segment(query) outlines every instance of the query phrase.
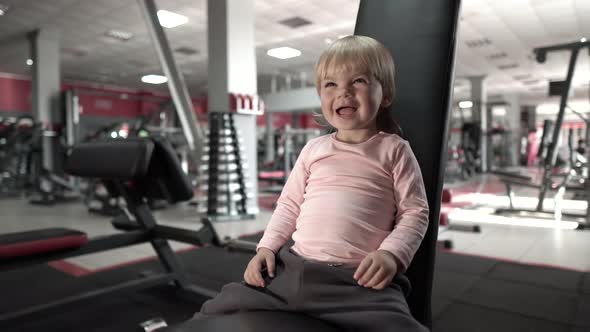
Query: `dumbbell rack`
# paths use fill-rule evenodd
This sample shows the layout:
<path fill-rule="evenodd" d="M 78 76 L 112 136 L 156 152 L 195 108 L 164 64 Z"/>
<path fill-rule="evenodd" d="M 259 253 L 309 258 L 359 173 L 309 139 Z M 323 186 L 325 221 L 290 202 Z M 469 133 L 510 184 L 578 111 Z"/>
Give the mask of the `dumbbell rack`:
<path fill-rule="evenodd" d="M 211 221 L 224 220 L 249 219 L 254 218 L 257 212 L 255 208 L 250 208 L 251 205 L 256 206 L 256 204 L 249 204 L 249 200 L 253 200 L 252 186 L 245 171 L 248 167 L 242 144 L 243 140 L 235 126 L 233 113 L 210 112 L 209 117 L 209 129 L 200 168 L 199 184 L 200 190 L 203 194 L 199 199 L 198 212 L 206 214 Z"/>

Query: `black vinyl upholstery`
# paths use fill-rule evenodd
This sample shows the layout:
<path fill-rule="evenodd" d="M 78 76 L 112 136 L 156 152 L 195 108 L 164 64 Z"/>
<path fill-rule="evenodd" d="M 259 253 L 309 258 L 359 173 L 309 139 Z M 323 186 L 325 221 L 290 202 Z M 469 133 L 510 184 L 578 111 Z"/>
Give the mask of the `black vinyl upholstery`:
<path fill-rule="evenodd" d="M 174 150 L 168 141 L 162 138 L 151 137 L 149 138 L 113 139 L 84 143 L 75 146 L 67 160 L 65 169 L 69 174 L 78 176 L 98 178 L 109 183 L 117 181 L 122 182 L 131 187 L 142 197 L 153 199 L 164 199 L 171 203 L 189 200 L 193 195 L 193 190 L 190 182 L 184 173 Z"/>
<path fill-rule="evenodd" d="M 392 52 L 396 67 L 396 98 L 390 110 L 404 132 L 404 138 L 408 140 L 420 165 L 426 190 L 430 210 L 428 231 L 407 272 L 413 289 L 407 301 L 415 318 L 426 326 L 431 327 L 431 296 L 443 177 L 451 99 L 457 26 L 459 14 L 460 0 L 424 0 L 368 1 L 361 1 L 354 34 L 370 36 L 380 41 Z"/>
<path fill-rule="evenodd" d="M 92 177 L 111 180 L 126 180 L 137 178 L 146 177 L 154 148 L 154 142 L 148 139 L 137 139 L 109 139 L 78 144 L 73 149 L 67 160 L 65 168 L 69 174 L 84 177 Z"/>

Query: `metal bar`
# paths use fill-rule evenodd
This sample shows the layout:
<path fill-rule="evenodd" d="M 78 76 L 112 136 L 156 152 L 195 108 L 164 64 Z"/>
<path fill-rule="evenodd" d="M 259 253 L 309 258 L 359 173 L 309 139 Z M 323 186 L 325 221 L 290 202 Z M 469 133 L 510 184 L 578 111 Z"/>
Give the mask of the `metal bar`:
<path fill-rule="evenodd" d="M 567 43 L 543 47 L 535 48 L 534 51 L 536 53 L 545 52 L 545 53 L 553 51 L 566 50 L 578 50 L 585 47 L 590 47 L 590 41 L 581 41 L 577 42 Z"/>
<path fill-rule="evenodd" d="M 173 274 L 160 274 L 160 275 L 145 277 L 146 278 L 125 282 L 120 284 L 78 294 L 40 305 L 37 305 L 16 311 L 3 314 L 0 315 L 0 321 L 4 321 L 20 317 L 40 311 L 49 309 L 55 307 L 64 305 L 106 294 L 123 290 L 132 291 L 154 286 L 168 282 L 174 279 Z"/>
<path fill-rule="evenodd" d="M 509 199 L 509 203 L 510 209 L 514 209 L 514 205 L 513 203 L 514 197 L 514 193 L 512 189 L 511 184 L 507 182 L 505 182 L 506 187 L 507 191 L 507 194 Z"/>
<path fill-rule="evenodd" d="M 545 160 L 544 171 L 536 209 L 538 211 L 542 211 L 544 199 L 547 191 L 551 183 L 551 179 L 552 169 L 555 164 L 558 150 L 557 147 L 560 131 L 562 125 L 569 92 L 571 87 L 572 80 L 575 69 L 579 48 L 572 48 L 564 90 L 562 92 L 559 111 L 557 117 L 554 127 L 551 144 L 548 148 L 547 155 Z M 562 48 L 547 47 L 546 50 L 553 49 L 560 49 Z M 562 47 L 561 46 L 554 46 L 556 47 Z"/>
<path fill-rule="evenodd" d="M 172 249 L 166 238 L 158 238 L 153 235 L 150 239 L 153 249 L 155 250 L 162 265 L 167 272 L 173 273 L 176 277 L 174 281 L 177 286 L 183 289 L 187 289 L 191 285 L 179 260 Z M 117 188 L 121 192 L 127 203 L 128 210 L 135 218 L 137 222 L 141 227 L 154 233 L 158 225 L 147 204 L 144 200 L 142 196 L 137 193 L 134 189 L 128 188 L 120 183 L 116 183 Z"/>
<path fill-rule="evenodd" d="M 145 19 L 163 70 L 168 80 L 168 84 L 188 145 L 190 151 L 191 159 L 195 168 L 200 164 L 200 159 L 202 152 L 202 142 L 204 137 L 193 110 L 191 99 L 184 80 L 177 67 L 168 41 L 162 27 L 159 23 L 157 15 L 157 9 L 154 0 L 138 0 L 139 5 Z"/>
<path fill-rule="evenodd" d="M 157 225 L 154 231 L 157 238 L 158 237 L 176 241 L 193 244 L 201 246 L 206 244 L 213 243 L 216 236 L 215 232 L 205 225 L 197 231 L 162 225 Z"/>
<path fill-rule="evenodd" d="M 257 243 L 254 242 L 235 239 L 236 240 L 231 240 L 223 244 L 225 245 L 223 246 L 231 250 L 235 250 L 250 253 L 256 253 Z"/>

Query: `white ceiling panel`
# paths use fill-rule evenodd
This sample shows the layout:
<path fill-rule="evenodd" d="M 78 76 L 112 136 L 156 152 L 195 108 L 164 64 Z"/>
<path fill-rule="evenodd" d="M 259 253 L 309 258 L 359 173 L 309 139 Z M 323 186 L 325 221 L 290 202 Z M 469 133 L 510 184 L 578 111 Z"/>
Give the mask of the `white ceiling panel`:
<path fill-rule="evenodd" d="M 28 50 L 25 33 L 37 28 L 59 31 L 61 36 L 62 66 L 65 78 L 126 84 L 133 88 L 153 87 L 139 82 L 140 75 L 161 71 L 146 26 L 136 0 L 0 0 L 0 3 L 12 5 L 12 10 L 0 19 L 0 71 L 24 74 L 30 69 L 24 63 Z M 531 56 L 533 48 L 558 43 L 572 42 L 585 36 L 590 39 L 590 0 L 463 0 L 458 44 L 456 76 L 485 75 L 489 94 L 493 95 L 516 91 L 526 96 L 544 96 L 548 80 L 564 78 L 569 54 L 552 54 L 544 64 L 537 64 Z M 257 69 L 260 75 L 280 75 L 286 73 L 297 76 L 303 73 L 313 81 L 313 67 L 318 56 L 327 45 L 325 40 L 353 33 L 359 0 L 255 0 L 255 21 Z M 190 18 L 188 24 L 172 29 L 164 29 L 172 47 L 189 47 L 198 50 L 199 54 L 187 56 L 175 53 L 181 71 L 185 72 L 190 91 L 199 94 L 206 92 L 207 60 L 207 0 L 156 0 L 159 8 L 177 12 Z M 301 57 L 281 61 L 266 55 L 266 50 L 280 46 L 290 46 L 302 50 Z M 575 83 L 578 90 L 588 89 L 583 80 L 590 74 L 586 52 L 580 55 Z M 134 37 L 125 43 L 106 38 L 104 34 L 108 29 L 117 29 L 133 33 Z M 312 23 L 294 29 L 278 22 L 296 16 Z M 460 88 L 463 93 L 468 92 L 468 84 Z"/>

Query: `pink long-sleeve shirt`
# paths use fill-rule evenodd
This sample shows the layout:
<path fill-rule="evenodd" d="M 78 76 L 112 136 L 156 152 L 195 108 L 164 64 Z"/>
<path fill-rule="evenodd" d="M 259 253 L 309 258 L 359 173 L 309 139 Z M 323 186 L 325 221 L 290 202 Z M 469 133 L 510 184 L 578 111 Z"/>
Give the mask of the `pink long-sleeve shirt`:
<path fill-rule="evenodd" d="M 394 255 L 401 265 L 397 267 L 402 272 L 408 267 L 424 236 L 428 225 L 428 205 L 420 168 L 408 143 L 397 135 L 380 132 L 362 143 L 352 144 L 338 141 L 335 133 L 311 139 L 302 150 L 277 202 L 276 208 L 258 246 L 267 248 L 275 252 L 291 238 L 295 241 L 292 249 L 298 254 L 311 260 L 357 266 L 368 253 L 379 249 L 386 250 Z"/>

